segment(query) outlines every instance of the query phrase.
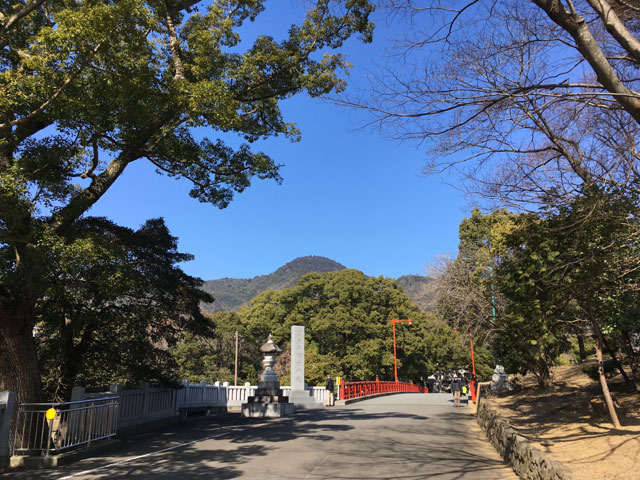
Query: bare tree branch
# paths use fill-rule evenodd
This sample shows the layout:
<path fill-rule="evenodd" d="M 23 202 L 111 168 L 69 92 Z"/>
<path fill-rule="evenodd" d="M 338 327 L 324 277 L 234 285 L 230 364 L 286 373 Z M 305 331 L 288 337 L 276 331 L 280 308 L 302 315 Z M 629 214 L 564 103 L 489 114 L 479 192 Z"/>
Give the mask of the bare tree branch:
<path fill-rule="evenodd" d="M 578 49 L 592 67 L 597 76 L 599 82 L 610 92 L 617 95 L 616 99 L 625 110 L 633 117 L 636 122 L 640 123 L 640 95 L 626 87 L 610 64 L 597 41 L 593 36 L 583 16 L 566 12 L 559 0 L 531 0 L 538 6 L 545 11 L 550 18 L 567 32 L 575 41 Z"/>
<path fill-rule="evenodd" d="M 637 63 L 640 63 L 640 43 L 625 26 L 611 7 L 607 1 L 603 0 L 586 0 L 598 14 L 602 20 L 607 30 L 620 44 Z"/>
<path fill-rule="evenodd" d="M 465 1 L 445 4 L 437 0 L 416 4 L 408 0 L 393 2 L 394 9 L 407 8 L 411 16 L 427 13 L 444 12 L 438 23 L 412 22 L 416 39 L 402 44 L 402 54 L 392 56 L 384 67 L 370 75 L 370 85 L 357 96 L 335 98 L 336 103 L 371 112 L 371 120 L 367 125 L 394 139 L 413 141 L 426 147 L 428 155 L 424 173 L 450 171 L 463 191 L 499 205 L 508 205 L 528 210 L 552 197 L 561 202 L 569 201 L 585 182 L 616 184 L 632 189 L 637 188 L 639 167 L 633 153 L 640 138 L 640 112 L 636 59 L 607 31 L 600 16 L 585 0 L 571 4 L 576 13 L 572 14 L 566 2 L 543 0 L 520 2 L 497 0 L 481 2 Z M 582 56 L 583 47 L 538 4 L 554 6 L 552 13 L 593 43 L 598 52 Z M 458 26 L 445 38 L 434 43 L 431 32 L 451 25 L 454 18 Z M 593 75 L 589 60 L 606 62 L 608 83 L 602 82 L 602 72 Z M 620 20 L 615 27 L 621 35 L 630 34 Z M 466 16 L 457 15 L 464 6 Z M 634 48 L 635 38 L 626 45 Z"/>

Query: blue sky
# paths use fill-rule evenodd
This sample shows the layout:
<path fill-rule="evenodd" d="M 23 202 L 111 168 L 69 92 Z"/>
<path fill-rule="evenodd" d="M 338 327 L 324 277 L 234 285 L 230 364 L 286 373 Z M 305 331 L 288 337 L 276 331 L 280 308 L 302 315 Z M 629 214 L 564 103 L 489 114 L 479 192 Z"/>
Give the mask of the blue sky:
<path fill-rule="evenodd" d="M 359 129 L 368 119 L 367 114 L 338 107 L 326 101 L 300 96 L 283 103 L 284 120 L 295 122 L 302 133 L 302 140 L 294 144 L 281 137 L 260 142 L 254 149 L 264 151 L 282 165 L 283 183 L 256 180 L 250 188 L 235 197 L 228 208 L 221 210 L 188 197 L 189 183 L 157 175 L 149 163 L 141 161 L 129 166 L 123 175 L 91 211 L 91 215 L 106 216 L 123 225 L 136 228 L 149 218 L 163 217 L 173 235 L 178 237 L 180 250 L 195 255 L 195 260 L 182 264 L 185 272 L 207 280 L 225 277 L 246 278 L 270 273 L 293 258 L 308 255 L 325 256 L 370 275 L 396 278 L 405 274 L 423 274 L 426 265 L 441 253 L 454 253 L 457 249 L 458 225 L 468 210 L 461 194 L 438 177 L 421 175 L 425 148 L 383 139 L 375 132 Z M 349 90 L 365 86 L 367 70 L 373 70 L 394 31 L 377 14 L 375 42 L 367 46 L 351 40 L 343 50 L 354 67 L 349 78 Z M 281 21 L 289 15 L 291 4 L 286 1 L 278 1 L 263 22 L 278 29 L 285 28 L 292 22 Z M 209 132 L 209 138 L 216 138 L 215 132 Z M 257 25 L 250 27 L 258 30 L 265 27 Z"/>

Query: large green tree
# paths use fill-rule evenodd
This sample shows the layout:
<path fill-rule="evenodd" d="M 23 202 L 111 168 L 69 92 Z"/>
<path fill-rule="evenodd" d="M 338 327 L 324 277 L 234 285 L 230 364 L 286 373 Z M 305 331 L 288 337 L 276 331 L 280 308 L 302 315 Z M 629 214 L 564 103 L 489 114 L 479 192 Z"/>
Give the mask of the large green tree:
<path fill-rule="evenodd" d="M 255 20 L 265 8 L 263 0 L 171 0 L 67 1 L 65 0 L 0 1 L 0 333 L 0 390 L 15 390 L 19 402 L 39 399 L 41 387 L 33 337 L 37 303 L 44 296 L 57 245 L 66 243 L 72 227 L 98 201 L 131 163 L 144 160 L 152 163 L 160 173 L 191 181 L 191 197 L 223 207 L 255 177 L 279 180 L 278 165 L 266 154 L 250 150 L 249 143 L 277 134 L 297 139 L 296 126 L 283 120 L 278 101 L 304 91 L 314 97 L 344 86 L 337 72 L 347 66 L 345 58 L 334 50 L 358 32 L 365 41 L 370 40 L 372 25 L 367 21 L 372 8 L 366 0 L 318 0 L 300 25 L 292 26 L 282 42 L 261 34 L 251 45 L 242 43 L 239 33 L 244 23 Z M 248 144 L 228 145 L 220 138 L 195 140 L 191 127 L 204 127 L 216 137 L 237 133 Z"/>
<path fill-rule="evenodd" d="M 616 333 L 624 338 L 638 329 L 638 321 L 632 319 L 634 308 L 624 303 L 634 298 L 638 283 L 637 272 L 639 266 L 637 246 L 638 224 L 637 220 L 638 204 L 637 196 L 617 187 L 603 189 L 593 186 L 585 186 L 583 195 L 575 199 L 569 206 L 553 207 L 543 214 L 525 217 L 510 239 L 513 255 L 503 266 L 500 275 L 503 291 L 512 301 L 510 312 L 513 319 L 520 322 L 520 339 L 542 352 L 546 349 L 546 362 L 553 361 L 553 347 L 573 325 L 586 325 L 595 337 L 601 386 L 610 411 L 614 426 L 619 426 L 604 373 L 603 356 L 606 334 Z M 511 332 L 518 330 L 517 326 L 511 326 Z"/>
<path fill-rule="evenodd" d="M 179 366 L 180 378 L 198 382 L 204 380 L 210 383 L 217 381 L 223 381 L 233 382 L 235 374 L 235 357 L 236 331 L 238 334 L 238 383 L 251 382 L 255 384 L 258 380 L 261 369 L 260 363 L 262 359 L 259 349 L 254 347 L 261 339 L 263 343 L 267 338 L 255 339 L 247 335 L 240 314 L 236 312 L 228 312 L 218 311 L 208 315 L 208 322 L 213 331 L 213 335 L 204 335 L 196 332 L 187 334 L 183 340 L 172 350 L 172 354 Z"/>
<path fill-rule="evenodd" d="M 67 243 L 57 246 L 52 256 L 55 261 L 45 282 L 49 287 L 35 307 L 38 354 L 47 398 L 69 400 L 72 386 L 79 385 L 89 388 L 99 388 L 112 383 L 136 384 L 142 381 L 174 381 L 177 375 L 177 364 L 167 349 L 190 331 L 207 337 L 211 330 L 200 310 L 200 302 L 213 300 L 211 296 L 200 289 L 201 281 L 184 273 L 177 264 L 193 258 L 177 251 L 177 239 L 171 236 L 162 219 L 148 221 L 137 231 L 115 225 L 106 219 L 90 218 L 76 221 L 69 232 Z"/>
<path fill-rule="evenodd" d="M 471 212 L 470 216 L 462 221 L 459 227 L 459 235 L 458 256 L 454 259 L 445 258 L 441 264 L 433 266 L 433 273 L 436 283 L 438 315 L 456 329 L 470 332 L 482 341 L 490 341 L 499 327 L 496 323 L 496 318 L 500 318 L 505 307 L 505 300 L 496 287 L 495 270 L 508 253 L 505 244 L 506 238 L 515 227 L 517 215 L 505 209 L 497 210 L 485 215 L 477 208 Z"/>
<path fill-rule="evenodd" d="M 413 304 L 394 280 L 381 277 L 368 277 L 355 269 L 330 273 L 305 275 L 294 288 L 280 291 L 267 291 L 257 296 L 241 314 L 247 336 L 256 338 L 255 350 L 270 332 L 286 348 L 292 325 L 304 325 L 308 345 L 307 378 L 312 382 L 320 382 L 328 372 L 340 372 L 350 381 L 363 380 L 394 380 L 392 319 L 412 319 L 412 326 L 402 323 L 396 324 L 398 371 L 399 378 L 416 381 L 439 368 L 449 368 L 471 365 L 469 349 L 461 345 L 450 327 L 437 321 L 431 314 L 426 314 Z"/>
<path fill-rule="evenodd" d="M 549 386 L 551 382 L 551 369 L 560 354 L 568 350 L 568 335 L 574 331 L 580 331 L 583 322 L 576 318 L 577 312 L 570 296 L 566 295 L 567 283 L 566 269 L 558 268 L 564 237 L 561 231 L 550 230 L 544 220 L 535 215 L 521 215 L 517 220 L 516 226 L 507 239 L 511 253 L 501 264 L 496 273 L 497 284 L 502 295 L 508 300 L 502 313 L 498 319 L 494 345 L 496 355 L 509 371 L 524 374 L 531 372 L 536 376 L 541 386 Z"/>

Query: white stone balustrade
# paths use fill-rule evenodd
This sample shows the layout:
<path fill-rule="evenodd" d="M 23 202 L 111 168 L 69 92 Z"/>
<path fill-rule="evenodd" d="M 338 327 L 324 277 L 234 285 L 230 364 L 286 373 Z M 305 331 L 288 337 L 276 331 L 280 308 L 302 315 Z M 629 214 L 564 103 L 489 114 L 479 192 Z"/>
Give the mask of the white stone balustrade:
<path fill-rule="evenodd" d="M 313 390 L 313 396 L 317 402 L 321 402 L 324 406 L 326 397 L 326 388 L 323 386 L 318 386 L 312 387 L 306 386 L 306 390 Z M 288 396 L 291 390 L 291 386 L 282 386 L 283 395 Z"/>
<path fill-rule="evenodd" d="M 108 392 L 86 394 L 84 388 L 75 386 L 72 396 L 72 400 L 84 400 L 95 396 L 119 395 L 119 411 L 118 428 L 124 428 L 177 416 L 182 411 L 201 409 L 216 409 L 234 412 L 239 412 L 243 403 L 247 403 L 247 398 L 255 393 L 257 386 L 246 383 L 241 386 L 230 386 L 228 382 L 216 382 L 212 385 L 207 385 L 204 380 L 196 384 L 192 384 L 186 379 L 179 389 L 159 388 L 151 388 L 146 382 L 138 389 L 123 389 L 120 384 L 111 385 Z M 305 388 L 313 392 L 313 397 L 324 405 L 325 401 L 325 387 L 310 387 Z M 282 386 L 283 394 L 287 397 L 291 391 L 291 386 Z"/>

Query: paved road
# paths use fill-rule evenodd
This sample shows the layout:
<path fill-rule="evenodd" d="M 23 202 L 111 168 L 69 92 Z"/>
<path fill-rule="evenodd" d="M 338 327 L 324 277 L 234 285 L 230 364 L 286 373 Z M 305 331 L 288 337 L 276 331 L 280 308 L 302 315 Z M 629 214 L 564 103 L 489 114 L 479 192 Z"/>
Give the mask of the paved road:
<path fill-rule="evenodd" d="M 513 480 L 517 478 L 510 468 L 506 467 L 493 448 L 485 439 L 467 408 L 453 408 L 448 394 L 399 394 L 328 409 L 302 412 L 278 419 L 247 419 L 231 414 L 191 418 L 167 432 L 141 435 L 127 442 L 111 456 L 86 460 L 54 470 L 9 473 L 6 478 L 74 480 L 131 478 L 148 480 L 189 479 L 228 479 L 241 478 L 264 479 L 364 479 Z"/>

